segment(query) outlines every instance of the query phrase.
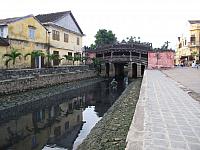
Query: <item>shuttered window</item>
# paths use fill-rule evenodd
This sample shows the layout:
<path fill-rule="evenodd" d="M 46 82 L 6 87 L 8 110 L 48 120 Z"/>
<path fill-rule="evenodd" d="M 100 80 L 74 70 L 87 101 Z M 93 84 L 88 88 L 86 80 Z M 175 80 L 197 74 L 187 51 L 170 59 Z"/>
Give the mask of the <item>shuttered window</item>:
<path fill-rule="evenodd" d="M 68 43 L 69 39 L 69 35 L 65 33 L 64 34 L 64 42 Z"/>
<path fill-rule="evenodd" d="M 55 40 L 59 41 L 60 39 L 60 32 L 55 30 L 53 30 L 52 33 L 52 39 Z"/>

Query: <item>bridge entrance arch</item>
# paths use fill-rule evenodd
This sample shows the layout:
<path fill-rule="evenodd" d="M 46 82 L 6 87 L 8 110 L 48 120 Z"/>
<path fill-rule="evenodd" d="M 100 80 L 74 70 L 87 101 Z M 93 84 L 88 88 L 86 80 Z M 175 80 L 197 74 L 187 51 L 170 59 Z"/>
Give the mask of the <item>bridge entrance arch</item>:
<path fill-rule="evenodd" d="M 104 71 L 104 75 L 108 77 L 123 76 L 127 75 L 126 74 L 126 69 L 128 73 L 127 73 L 130 78 L 133 78 L 140 77 L 144 74 L 144 70 L 147 65 L 148 61 L 148 50 L 152 50 L 152 44 L 150 43 L 145 43 L 135 42 L 136 41 L 129 43 L 120 43 L 112 45 L 108 45 L 101 47 L 96 48 L 95 50 L 96 56 L 100 61 L 102 61 L 105 67 Z"/>

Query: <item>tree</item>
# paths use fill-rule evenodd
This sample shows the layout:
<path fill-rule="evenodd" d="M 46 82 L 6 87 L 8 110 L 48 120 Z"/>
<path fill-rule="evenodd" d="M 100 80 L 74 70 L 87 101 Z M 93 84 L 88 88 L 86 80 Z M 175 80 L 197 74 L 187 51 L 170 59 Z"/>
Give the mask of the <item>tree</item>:
<path fill-rule="evenodd" d="M 19 52 L 17 52 L 19 51 L 13 48 L 11 52 L 12 53 L 6 54 L 4 54 L 3 57 L 4 59 L 6 57 L 8 59 L 5 60 L 5 64 L 8 69 L 8 65 L 10 61 L 14 62 L 12 63 L 14 67 L 15 66 L 16 60 L 17 58 L 21 59 L 22 54 Z"/>
<path fill-rule="evenodd" d="M 95 44 L 91 44 L 90 46 L 90 50 L 91 48 L 92 50 L 96 48 L 96 45 Z"/>
<path fill-rule="evenodd" d="M 193 51 L 191 54 L 194 59 L 196 60 L 196 56 L 197 57 L 200 55 L 196 52 L 198 51 Z"/>
<path fill-rule="evenodd" d="M 81 56 L 76 54 L 75 53 L 73 60 L 73 64 L 74 66 L 74 62 L 77 61 L 81 61 Z"/>
<path fill-rule="evenodd" d="M 30 56 L 34 58 L 35 62 L 35 67 L 37 67 L 38 63 L 37 65 L 37 61 L 36 58 L 41 57 L 45 57 L 45 54 L 40 50 L 35 50 L 30 53 L 25 54 L 24 58 L 26 59 L 28 55 L 29 56 Z"/>
<path fill-rule="evenodd" d="M 106 29 L 100 29 L 95 36 L 96 39 L 95 42 L 96 47 L 103 46 L 109 44 L 113 44 L 117 42 L 117 39 L 111 30 L 107 31 Z"/>
<path fill-rule="evenodd" d="M 64 55 L 63 57 L 68 61 L 73 61 L 73 57 L 70 55 Z"/>
<path fill-rule="evenodd" d="M 45 56 L 48 60 L 48 64 L 47 65 L 48 67 L 51 66 L 51 62 L 54 60 L 58 59 L 58 56 L 54 54 L 48 54 Z"/>
<path fill-rule="evenodd" d="M 97 58 L 92 58 L 92 60 L 93 64 L 92 62 L 94 69 L 95 67 L 95 70 L 99 76 L 100 72 L 101 74 L 101 61 Z"/>

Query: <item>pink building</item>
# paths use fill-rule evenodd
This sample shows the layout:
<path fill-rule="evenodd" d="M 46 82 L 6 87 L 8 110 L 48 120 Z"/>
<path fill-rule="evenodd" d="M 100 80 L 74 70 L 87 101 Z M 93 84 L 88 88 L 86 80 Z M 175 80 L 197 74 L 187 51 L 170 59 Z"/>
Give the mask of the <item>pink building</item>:
<path fill-rule="evenodd" d="M 155 51 L 148 51 L 148 69 L 163 68 L 174 68 L 174 58 L 175 52 L 172 50 L 159 50 Z"/>
<path fill-rule="evenodd" d="M 95 50 L 87 50 L 86 52 L 85 50 L 85 55 L 88 59 L 86 63 L 87 64 L 91 64 L 92 63 L 92 59 L 95 58 L 96 58 L 96 52 L 93 51 Z"/>

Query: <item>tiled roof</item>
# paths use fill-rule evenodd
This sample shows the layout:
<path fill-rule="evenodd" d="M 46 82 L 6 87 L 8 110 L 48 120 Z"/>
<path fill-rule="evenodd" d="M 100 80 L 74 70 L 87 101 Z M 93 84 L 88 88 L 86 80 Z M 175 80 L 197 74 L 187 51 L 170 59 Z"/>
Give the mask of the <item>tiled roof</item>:
<path fill-rule="evenodd" d="M 189 20 L 189 23 L 192 24 L 200 24 L 200 20 Z"/>
<path fill-rule="evenodd" d="M 34 15 L 29 15 L 27 16 L 20 17 L 8 18 L 4 19 L 0 19 L 0 25 L 7 25 L 7 24 L 15 22 L 20 20 L 26 18 L 33 16 Z"/>
<path fill-rule="evenodd" d="M 42 23 L 54 22 L 55 21 L 59 19 L 65 15 L 71 13 L 70 11 L 63 11 L 65 12 L 61 12 L 46 14 L 41 14 L 36 16 L 37 19 Z"/>
<path fill-rule="evenodd" d="M 1 37 L 0 38 L 0 46 L 9 46 L 9 42 L 5 39 Z"/>
<path fill-rule="evenodd" d="M 53 23 L 60 19 L 66 15 L 68 14 L 71 15 L 71 16 L 78 28 L 81 34 L 84 35 L 81 29 L 73 15 L 71 11 L 62 11 L 64 12 L 59 12 L 47 14 L 42 14 L 35 16 L 41 23 Z"/>

